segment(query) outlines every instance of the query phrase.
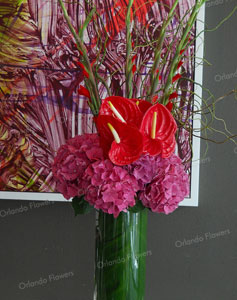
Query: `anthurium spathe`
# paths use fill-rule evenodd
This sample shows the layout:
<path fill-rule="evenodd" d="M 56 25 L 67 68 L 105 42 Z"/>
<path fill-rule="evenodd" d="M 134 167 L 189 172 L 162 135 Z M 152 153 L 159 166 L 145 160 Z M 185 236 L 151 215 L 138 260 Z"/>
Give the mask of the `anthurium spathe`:
<path fill-rule="evenodd" d="M 152 105 L 151 103 L 145 100 L 137 99 L 129 99 L 132 100 L 137 105 L 139 109 L 142 114 L 142 117 L 145 113 Z"/>
<path fill-rule="evenodd" d="M 107 155 L 114 164 L 122 166 L 130 164 L 135 161 L 140 157 L 143 152 L 143 137 L 141 133 L 138 128 L 129 125 L 119 120 L 112 116 L 108 115 L 100 115 L 94 119 L 100 136 L 100 144 L 104 151 L 105 155 Z"/>
<path fill-rule="evenodd" d="M 99 115 L 107 115 L 112 116 L 124 123 L 134 126 L 139 127 L 141 123 L 143 115 L 144 114 L 139 105 L 141 100 L 135 99 L 130 99 L 118 96 L 110 96 L 103 100 L 100 108 Z M 143 107 L 141 104 L 141 108 L 143 108 L 144 104 Z"/>
<path fill-rule="evenodd" d="M 176 122 L 169 110 L 163 105 L 158 103 L 154 105 L 147 101 L 138 99 L 129 99 L 117 96 L 112 96 L 103 100 L 100 108 L 99 115 L 95 120 L 100 137 L 101 145 L 104 151 L 105 155 L 110 157 L 113 162 L 118 165 L 125 165 L 133 162 L 140 157 L 141 153 L 148 153 L 151 155 L 156 155 L 161 154 L 164 158 L 170 156 L 174 151 L 176 143 L 174 134 L 177 128 Z"/>
<path fill-rule="evenodd" d="M 157 103 L 149 108 L 143 117 L 142 122 L 140 127 L 140 131 L 143 135 L 144 141 L 143 140 L 144 148 L 144 153 L 148 153 L 151 155 L 156 155 L 160 154 L 164 158 L 168 157 L 174 152 L 176 143 L 174 135 L 177 129 L 176 123 L 172 115 L 168 109 L 164 105 Z"/>

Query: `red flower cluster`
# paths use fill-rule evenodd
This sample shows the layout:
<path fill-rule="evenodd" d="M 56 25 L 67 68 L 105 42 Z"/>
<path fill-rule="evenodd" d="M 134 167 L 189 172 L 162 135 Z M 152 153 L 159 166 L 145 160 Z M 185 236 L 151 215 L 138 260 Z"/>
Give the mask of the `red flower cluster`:
<path fill-rule="evenodd" d="M 100 108 L 99 115 L 95 117 L 95 121 L 100 138 L 100 143 L 105 155 L 109 157 L 112 162 L 117 165 L 127 165 L 137 160 L 142 154 L 147 153 L 151 155 L 156 155 L 160 154 L 164 158 L 169 157 L 174 151 L 176 143 L 174 135 L 177 129 L 176 123 L 170 111 L 163 105 L 158 103 L 154 105 L 145 100 L 133 99 L 129 99 L 117 96 L 112 96 L 103 100 Z"/>

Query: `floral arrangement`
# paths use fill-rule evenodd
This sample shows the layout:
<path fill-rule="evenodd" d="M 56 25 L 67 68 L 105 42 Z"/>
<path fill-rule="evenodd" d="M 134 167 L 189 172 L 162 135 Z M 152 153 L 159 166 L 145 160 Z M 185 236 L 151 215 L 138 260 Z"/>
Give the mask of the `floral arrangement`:
<path fill-rule="evenodd" d="M 58 0 L 76 50 L 74 66 L 78 67 L 79 78 L 75 89 L 80 97 L 90 108 L 92 123 L 90 130 L 73 135 L 65 144 L 59 147 L 53 163 L 52 168 L 57 190 L 63 194 L 66 199 L 72 198 L 72 204 L 76 214 L 86 213 L 92 209 L 96 208 L 95 286 L 94 299 L 99 300 L 112 299 L 116 300 L 129 299 L 145 300 L 145 262 L 147 226 L 147 211 L 168 214 L 172 213 L 190 192 L 189 173 L 191 168 L 192 152 L 192 139 L 196 132 L 193 123 L 196 115 L 203 114 L 200 131 L 205 135 L 205 130 L 213 130 L 208 115 L 215 121 L 215 103 L 221 99 L 215 101 L 211 94 L 208 100 L 202 99 L 202 106 L 195 96 L 193 72 L 195 52 L 195 24 L 199 10 L 206 0 L 171 0 L 159 1 L 147 0 L 104 1 L 108 7 L 104 8 L 102 2 L 92 1 L 85 5 L 86 16 L 78 28 L 72 18 L 71 4 Z M 230 140 L 230 131 L 223 133 Z"/>
<path fill-rule="evenodd" d="M 204 62 L 196 54 L 200 32 L 196 31 L 195 25 L 200 9 L 206 0 L 73 0 L 12 0 L 2 2 L 0 9 L 2 19 L 0 28 L 2 45 L 0 52 L 1 62 L 0 78 L 3 84 L 0 93 L 5 100 L 0 103 L 0 163 L 1 175 L 0 186 L 4 191 L 61 192 L 66 199 L 71 199 L 76 214 L 85 213 L 96 208 L 95 261 L 95 281 L 94 300 L 135 300 L 145 300 L 145 258 L 149 252 L 146 245 L 148 211 L 167 214 L 172 213 L 189 192 L 189 174 L 191 169 L 193 137 L 202 132 L 201 138 L 206 137 L 206 133 L 221 132 L 212 127 L 212 122 L 217 120 L 223 123 L 225 138 L 233 140 L 234 136 L 228 130 L 224 120 L 215 116 L 215 104 L 224 97 L 217 99 L 204 87 L 208 99 L 203 99 L 196 87 L 203 88 L 199 82 L 195 86 L 194 64 Z M 74 236 L 83 246 L 82 237 L 79 229 Z M 195 119 L 200 119 L 201 114 L 201 128 L 195 128 Z M 216 28 L 237 11 L 237 7 Z"/>
<path fill-rule="evenodd" d="M 133 78 L 137 69 L 137 56 L 133 42 L 134 6 L 136 1 L 129 1 L 126 7 L 126 15 L 124 19 L 126 30 L 126 50 L 125 73 L 126 97 L 117 95 L 112 96 L 106 80 L 99 75 L 95 66 L 95 61 L 91 62 L 88 55 L 88 51 L 82 39 L 82 32 L 78 34 L 73 27 L 63 2 L 59 0 L 65 18 L 75 41 L 80 54 L 80 59 L 77 63 L 81 69 L 84 77 L 85 86 L 81 84 L 77 92 L 86 98 L 93 114 L 97 133 L 87 134 L 76 136 L 60 147 L 52 167 L 53 175 L 57 182 L 57 190 L 63 194 L 66 199 L 74 198 L 84 208 L 90 206 L 117 217 L 120 212 L 129 210 L 138 211 L 146 207 L 155 212 L 171 213 L 177 208 L 180 201 L 189 194 L 189 177 L 179 157 L 175 154 L 177 123 L 172 113 L 173 105 L 172 100 L 178 97 L 175 85 L 181 77 L 179 70 L 183 64 L 182 55 L 191 40 L 191 34 L 196 14 L 203 1 L 198 1 L 193 10 L 190 21 L 186 26 L 186 32 L 182 37 L 175 56 L 171 64 L 171 68 L 165 88 L 162 92 L 156 90 L 161 79 L 161 73 L 158 67 L 161 59 L 162 46 L 164 42 L 165 32 L 175 15 L 175 9 L 179 1 L 175 1 L 169 10 L 167 21 L 162 26 L 163 33 L 160 35 L 154 55 L 153 64 L 149 72 L 151 77 L 145 100 L 140 97 L 133 98 Z M 98 86 L 102 82 L 106 88 L 109 96 L 101 100 Z M 91 22 L 92 15 L 96 12 L 92 10 L 81 31 Z"/>
<path fill-rule="evenodd" d="M 143 205 L 155 212 L 163 212 L 167 214 L 175 210 L 179 204 L 189 192 L 189 181 L 180 158 L 174 154 L 175 146 L 175 134 L 177 127 L 176 123 L 167 107 L 158 103 L 154 105 L 144 100 L 130 99 L 115 96 L 104 99 L 101 105 L 99 115 L 95 117 L 98 134 L 85 134 L 69 140 L 66 145 L 61 146 L 55 159 L 52 172 L 57 180 L 57 189 L 68 199 L 72 197 L 83 197 L 92 206 L 117 217 L 119 213 L 140 204 L 136 203 L 140 199 Z"/>
<path fill-rule="evenodd" d="M 139 44 L 136 23 L 144 26 L 137 2 L 131 0 L 125 5 L 120 25 L 126 37 L 126 57 L 124 61 L 124 81 L 116 91 L 111 82 L 115 74 L 101 76 L 100 68 L 103 55 L 90 53 L 90 49 L 83 41 L 84 30 L 91 24 L 96 27 L 100 20 L 95 7 L 91 9 L 79 32 L 74 29 L 63 1 L 58 0 L 79 54 L 77 63 L 84 80 L 84 84 L 79 86 L 78 94 L 85 98 L 94 116 L 93 120 L 96 128 L 96 133 L 79 135 L 68 140 L 66 144 L 59 148 L 52 167 L 53 174 L 57 184 L 57 190 L 63 194 L 66 199 L 73 198 L 73 205 L 75 209 L 83 212 L 93 207 L 106 213 L 113 214 L 116 219 L 121 212 L 134 211 L 140 211 L 146 207 L 154 212 L 169 214 L 175 210 L 180 202 L 189 194 L 189 176 L 183 160 L 176 154 L 177 142 L 181 131 L 187 138 L 188 147 L 190 146 L 193 132 L 191 122 L 194 111 L 193 96 L 193 80 L 185 78 L 193 60 L 194 53 L 189 51 L 195 41 L 194 26 L 198 13 L 205 0 L 194 1 L 192 8 L 185 13 L 182 19 L 178 19 L 176 10 L 179 0 L 167 2 L 164 6 L 167 16 L 165 20 L 160 26 L 159 35 L 153 45 Z M 153 53 L 146 63 L 151 65 L 146 75 L 141 75 L 146 61 L 142 61 L 139 49 L 152 49 Z M 107 30 L 105 40 L 99 37 L 96 46 L 100 42 L 106 49 L 114 39 L 113 33 Z M 169 34 L 170 26 L 176 29 L 171 41 Z M 142 82 L 139 92 L 136 85 L 138 81 Z M 148 1 L 142 8 L 153 4 Z M 103 97 L 103 90 L 108 96 Z M 188 84 L 182 83 L 183 78 Z M 209 104 L 206 109 L 211 109 Z M 90 59 L 94 54 L 94 60 Z"/>

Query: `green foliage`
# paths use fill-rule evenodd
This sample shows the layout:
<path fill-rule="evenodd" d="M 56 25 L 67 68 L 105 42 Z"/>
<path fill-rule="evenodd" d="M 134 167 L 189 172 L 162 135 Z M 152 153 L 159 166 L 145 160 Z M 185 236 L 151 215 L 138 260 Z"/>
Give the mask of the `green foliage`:
<path fill-rule="evenodd" d="M 140 212 L 145 209 L 145 208 L 142 203 L 139 199 L 137 199 L 136 204 L 135 206 L 129 208 L 128 210 L 133 213 L 137 213 Z"/>
<path fill-rule="evenodd" d="M 143 210 L 142 212 L 134 214 L 129 212 L 125 213 L 121 212 L 117 218 L 112 215 L 107 214 L 100 211 L 97 216 L 96 229 L 96 248 L 95 283 L 97 298 L 99 300 L 144 300 L 145 284 L 146 256 L 150 253 L 147 250 L 146 242 L 147 238 L 147 210 Z"/>
<path fill-rule="evenodd" d="M 75 216 L 83 214 L 86 214 L 90 212 L 93 208 L 86 200 L 85 202 L 84 196 L 78 197 L 77 196 L 72 199 L 72 206 L 74 210 L 75 214 Z"/>

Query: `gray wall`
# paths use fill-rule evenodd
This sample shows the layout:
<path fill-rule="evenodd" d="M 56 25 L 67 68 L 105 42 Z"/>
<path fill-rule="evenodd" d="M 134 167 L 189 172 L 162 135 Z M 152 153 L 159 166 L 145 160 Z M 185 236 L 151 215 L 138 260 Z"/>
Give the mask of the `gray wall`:
<path fill-rule="evenodd" d="M 200 204 L 198 208 L 179 208 L 176 212 L 169 216 L 149 214 L 148 250 L 153 254 L 147 257 L 147 284 L 146 299 L 153 300 L 235 300 L 237 296 L 237 247 L 236 228 L 237 198 L 235 190 L 236 184 L 237 147 L 229 142 L 223 145 L 209 144 L 209 149 L 206 157 L 201 162 L 200 187 Z M 92 300 L 93 284 L 94 236 L 95 214 L 74 218 L 70 204 L 56 203 L 39 207 L 32 207 L 33 203 L 25 201 L 0 201 L 0 278 L 1 300 Z M 237 12 L 233 17 L 215 32 L 207 33 L 205 39 L 205 58 L 213 64 L 204 68 L 204 84 L 218 97 L 236 87 L 237 67 L 236 59 L 237 47 Z M 236 0 L 212 0 L 207 3 L 206 14 L 206 23 L 211 29 L 230 12 L 236 4 Z M 233 95 L 217 105 L 217 114 L 226 120 L 229 127 L 232 131 L 237 131 L 236 117 L 237 113 L 237 105 Z M 25 207 L 25 212 L 4 216 L 6 211 L 21 207 Z M 37 287 L 25 287 L 27 281 L 33 282 L 42 278 L 42 285 Z M 211 138 L 222 138 L 215 134 L 211 134 Z M 55 275 L 61 275 L 65 279 L 58 279 Z M 216 128 L 221 128 L 220 123 L 215 123 Z M 203 151 L 206 143 L 202 143 Z M 223 234 L 216 237 L 215 233 Z M 196 241 L 190 242 L 191 238 Z"/>

